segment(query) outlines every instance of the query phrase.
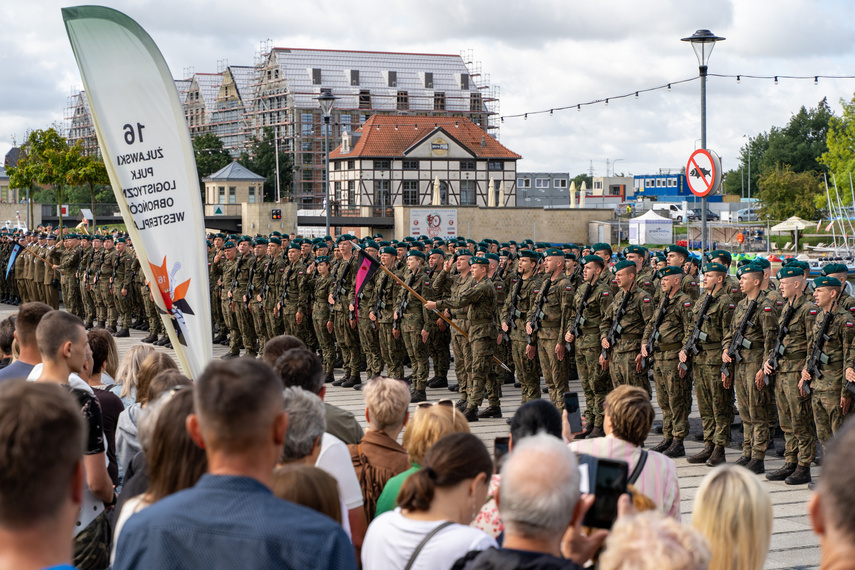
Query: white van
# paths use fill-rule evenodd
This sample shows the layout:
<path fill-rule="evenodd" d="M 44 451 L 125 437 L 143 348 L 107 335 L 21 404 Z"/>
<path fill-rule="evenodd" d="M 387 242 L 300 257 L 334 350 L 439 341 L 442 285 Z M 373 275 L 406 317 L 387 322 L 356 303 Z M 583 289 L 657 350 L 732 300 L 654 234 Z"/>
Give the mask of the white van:
<path fill-rule="evenodd" d="M 654 212 L 661 216 L 668 217 L 671 219 L 682 221 L 684 218 L 684 214 L 690 222 L 696 218 L 695 214 L 689 209 L 684 209 L 681 204 L 669 203 L 660 203 L 658 204 L 654 204 L 652 208 Z"/>

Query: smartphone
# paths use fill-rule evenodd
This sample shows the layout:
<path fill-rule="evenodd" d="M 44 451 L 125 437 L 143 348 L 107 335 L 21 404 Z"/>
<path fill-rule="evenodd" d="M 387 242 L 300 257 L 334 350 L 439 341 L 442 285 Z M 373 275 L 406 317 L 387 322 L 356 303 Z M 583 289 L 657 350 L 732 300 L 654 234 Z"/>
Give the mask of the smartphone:
<path fill-rule="evenodd" d="M 567 392 L 563 394 L 564 400 L 564 407 L 568 414 L 568 420 L 571 432 L 575 434 L 583 431 L 581 420 L 581 412 L 580 410 L 578 394 L 574 392 Z"/>
<path fill-rule="evenodd" d="M 617 518 L 619 497 L 627 492 L 628 464 L 624 461 L 600 458 L 588 455 L 580 455 L 579 460 L 579 467 L 582 477 L 581 491 L 585 494 L 587 482 L 587 492 L 594 494 L 595 498 L 594 503 L 583 520 L 583 526 L 610 529 Z"/>
<path fill-rule="evenodd" d="M 494 439 L 494 461 L 497 462 L 504 456 L 508 454 L 509 450 L 509 437 L 506 436 L 502 437 L 501 436 Z"/>

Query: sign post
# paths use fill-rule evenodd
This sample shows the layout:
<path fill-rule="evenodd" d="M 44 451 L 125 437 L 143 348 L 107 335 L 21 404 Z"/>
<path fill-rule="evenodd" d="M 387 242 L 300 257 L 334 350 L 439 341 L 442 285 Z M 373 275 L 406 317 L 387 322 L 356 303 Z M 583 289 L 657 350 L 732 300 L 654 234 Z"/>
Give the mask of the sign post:
<path fill-rule="evenodd" d="M 701 249 L 702 257 L 708 247 L 707 239 L 706 217 L 707 209 L 707 196 L 717 192 L 721 183 L 721 160 L 715 152 L 705 149 L 697 149 L 690 156 L 686 168 L 686 177 L 689 188 L 693 194 L 701 198 L 701 216 L 702 220 L 701 243 Z"/>

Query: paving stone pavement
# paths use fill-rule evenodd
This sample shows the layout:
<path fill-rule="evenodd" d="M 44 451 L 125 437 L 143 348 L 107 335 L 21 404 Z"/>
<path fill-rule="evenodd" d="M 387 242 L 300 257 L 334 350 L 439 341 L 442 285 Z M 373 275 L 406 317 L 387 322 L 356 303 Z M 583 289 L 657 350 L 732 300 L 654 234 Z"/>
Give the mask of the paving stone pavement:
<path fill-rule="evenodd" d="M 817 568 L 820 560 L 819 542 L 812 530 L 807 516 L 806 505 L 811 493 L 806 486 L 789 486 L 782 482 L 770 482 L 761 476 L 762 483 L 772 496 L 774 519 L 772 541 L 765 567 L 770 569 L 787 568 Z M 494 437 L 508 435 L 508 426 L 505 418 L 511 417 L 521 403 L 521 390 L 504 384 L 502 402 L 504 418 L 481 420 L 470 425 L 472 432 L 481 438 L 492 452 Z M 681 493 L 681 510 L 684 523 L 691 521 L 692 502 L 698 487 L 710 469 L 703 465 L 690 465 L 683 457 L 676 460 Z M 360 391 L 331 386 L 327 384 L 326 401 L 351 411 L 366 429 L 363 398 Z M 685 442 L 687 457 L 702 449 L 702 443 L 695 441 L 693 436 L 701 431 L 696 404 L 690 417 L 690 435 Z M 121 358 L 127 349 L 139 343 L 148 334 L 132 330 L 129 338 L 116 339 Z M 733 442 L 727 450 L 727 461 L 732 462 L 739 458 L 742 438 L 740 426 L 733 430 Z M 427 389 L 428 401 L 436 401 L 445 398 L 457 399 L 457 393 L 442 389 Z M 766 468 L 767 472 L 783 466 L 783 460 L 772 450 L 767 453 Z M 18 308 L 0 304 L 0 320 L 16 312 Z M 584 404 L 584 393 L 578 380 L 570 383 L 570 391 L 577 391 Z M 648 447 L 656 445 L 662 437 L 652 432 L 646 442 Z M 227 347 L 214 345 L 214 357 L 218 358 L 227 352 Z M 456 384 L 453 367 L 449 374 L 449 384 Z M 819 468 L 812 466 L 814 481 L 819 479 Z M 175 358 L 174 350 L 155 347 L 160 351 L 166 352 Z M 661 414 L 654 397 L 657 420 L 661 420 Z M 336 379 L 344 374 L 336 369 Z M 416 408 L 412 404 L 411 413 Z"/>

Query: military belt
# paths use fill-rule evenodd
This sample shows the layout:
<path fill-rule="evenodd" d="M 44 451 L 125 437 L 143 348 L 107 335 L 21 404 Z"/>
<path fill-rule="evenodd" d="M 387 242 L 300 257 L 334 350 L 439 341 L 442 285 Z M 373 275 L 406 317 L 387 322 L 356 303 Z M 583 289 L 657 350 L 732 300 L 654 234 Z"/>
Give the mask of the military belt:
<path fill-rule="evenodd" d="M 677 350 L 683 347 L 680 343 L 671 343 L 667 344 L 662 344 L 655 348 L 657 352 L 663 352 Z"/>
<path fill-rule="evenodd" d="M 807 351 L 799 351 L 801 352 L 790 353 L 786 353 L 779 358 L 782 360 L 789 361 L 806 359 L 807 355 Z"/>
<path fill-rule="evenodd" d="M 717 343 L 711 343 L 699 344 L 698 347 L 700 351 L 714 350 L 715 349 L 721 350 L 722 348 L 721 343 L 719 342 Z"/>
<path fill-rule="evenodd" d="M 472 320 L 468 323 L 471 325 L 481 325 L 494 323 L 494 319 L 478 319 L 476 320 Z"/>
<path fill-rule="evenodd" d="M 639 334 L 621 334 L 619 340 L 639 340 L 643 338 L 643 335 Z"/>

